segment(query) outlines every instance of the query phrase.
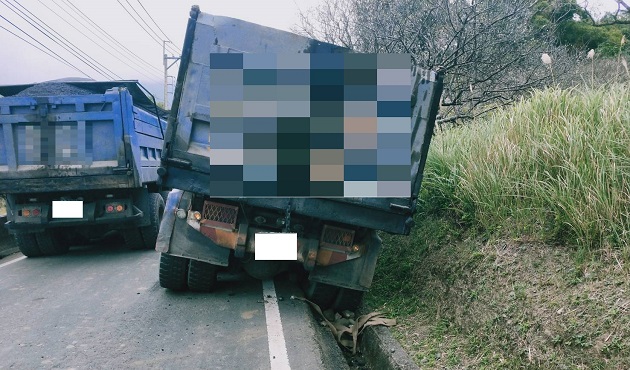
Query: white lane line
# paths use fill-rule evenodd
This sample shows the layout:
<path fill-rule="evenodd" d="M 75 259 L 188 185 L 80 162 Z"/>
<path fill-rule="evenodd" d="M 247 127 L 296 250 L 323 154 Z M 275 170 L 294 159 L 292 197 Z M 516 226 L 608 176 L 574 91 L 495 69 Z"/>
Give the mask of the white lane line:
<path fill-rule="evenodd" d="M 0 264 L 0 268 L 4 267 L 9 265 L 27 258 L 26 256 L 21 256 L 21 257 L 11 260 L 11 261 Z"/>
<path fill-rule="evenodd" d="M 269 350 L 270 362 L 272 370 L 290 370 L 289 362 L 279 309 L 277 297 L 273 280 L 270 279 L 262 281 L 263 293 L 263 299 L 265 303 L 265 311 Z"/>

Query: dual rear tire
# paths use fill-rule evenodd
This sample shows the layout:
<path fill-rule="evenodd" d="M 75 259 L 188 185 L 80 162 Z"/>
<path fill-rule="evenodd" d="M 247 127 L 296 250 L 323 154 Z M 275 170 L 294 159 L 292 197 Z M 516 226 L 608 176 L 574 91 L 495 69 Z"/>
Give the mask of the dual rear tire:
<path fill-rule="evenodd" d="M 306 280 L 303 286 L 304 291 L 307 299 L 316 304 L 323 310 L 331 309 L 337 312 L 340 312 L 346 310 L 354 311 L 361 305 L 364 293 L 363 291 L 338 287 L 327 284 Z"/>
<path fill-rule="evenodd" d="M 53 230 L 49 229 L 42 232 L 34 233 L 23 233 L 14 235 L 15 242 L 21 253 L 28 257 L 35 257 L 57 255 L 65 253 L 68 251 L 70 245 Z"/>
<path fill-rule="evenodd" d="M 162 253 L 160 260 L 159 279 L 161 287 L 176 291 L 184 291 L 188 290 L 196 292 L 210 292 L 214 290 L 217 282 L 217 266 L 208 263 L 177 256 Z"/>
<path fill-rule="evenodd" d="M 149 193 L 149 212 L 150 224 L 144 227 L 120 230 L 121 232 L 126 244 L 129 248 L 134 250 L 149 249 L 154 249 L 155 247 L 161 221 L 165 206 L 164 200 L 160 194 L 156 193 Z"/>

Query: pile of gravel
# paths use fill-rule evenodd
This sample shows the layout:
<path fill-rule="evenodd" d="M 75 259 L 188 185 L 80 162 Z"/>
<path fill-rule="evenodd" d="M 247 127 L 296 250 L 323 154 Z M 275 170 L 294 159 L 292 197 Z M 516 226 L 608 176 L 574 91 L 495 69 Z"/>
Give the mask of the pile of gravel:
<path fill-rule="evenodd" d="M 89 90 L 77 87 L 66 83 L 56 82 L 44 82 L 32 86 L 12 96 L 19 97 L 51 96 L 72 95 L 87 95 L 94 94 L 94 92 Z"/>

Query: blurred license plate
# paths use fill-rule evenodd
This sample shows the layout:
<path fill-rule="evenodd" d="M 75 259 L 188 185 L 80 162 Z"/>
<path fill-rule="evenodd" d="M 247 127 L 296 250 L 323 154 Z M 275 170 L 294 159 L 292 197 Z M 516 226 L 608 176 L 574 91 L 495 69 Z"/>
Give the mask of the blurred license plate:
<path fill-rule="evenodd" d="M 297 261 L 297 233 L 255 233 L 255 260 L 284 260 Z"/>
<path fill-rule="evenodd" d="M 52 218 L 83 218 L 83 201 L 52 201 Z"/>

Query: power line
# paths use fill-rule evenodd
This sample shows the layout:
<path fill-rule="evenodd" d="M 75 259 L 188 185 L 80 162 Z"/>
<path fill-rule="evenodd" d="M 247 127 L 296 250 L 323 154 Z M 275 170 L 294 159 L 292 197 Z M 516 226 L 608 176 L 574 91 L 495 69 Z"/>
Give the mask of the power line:
<path fill-rule="evenodd" d="M 7 5 L 7 4 L 4 0 L 0 0 L 0 2 L 30 25 L 52 41 L 70 53 L 96 72 L 110 79 L 115 79 L 111 76 L 116 74 L 111 71 L 98 62 L 94 63 L 90 61 L 85 57 L 80 54 L 65 43 L 58 41 L 59 37 L 54 36 L 58 39 L 51 38 L 51 33 L 36 25 L 32 18 L 27 15 L 12 4 Z M 79 48 L 79 52 L 84 54 Z"/>
<path fill-rule="evenodd" d="M 161 33 L 166 37 L 166 40 L 170 41 L 177 49 L 177 50 L 181 52 L 181 49 L 175 45 L 171 39 L 166 34 L 154 19 L 144 6 L 140 0 L 137 0 L 140 5 L 145 12 Z"/>
<path fill-rule="evenodd" d="M 81 15 L 102 34 L 109 39 L 135 57 L 141 62 L 147 66 L 153 68 L 156 72 L 162 73 L 161 69 L 158 68 L 154 65 L 148 62 L 120 42 L 100 26 L 89 17 L 82 11 L 71 2 L 68 0 L 63 1 L 67 3 L 72 7 L 74 12 Z M 114 49 L 117 47 L 113 47 Z"/>
<path fill-rule="evenodd" d="M 71 47 L 70 49 L 63 47 L 67 50 L 72 53 L 75 57 L 80 58 L 80 56 L 76 56 L 77 52 L 84 56 L 88 58 L 101 67 L 105 70 L 109 72 L 108 78 L 116 77 L 119 79 L 123 79 L 111 70 L 100 63 L 94 58 L 93 58 L 59 33 L 21 4 L 16 0 L 13 1 L 36 19 L 48 29 L 54 37 L 63 42 L 66 46 Z M 25 12 L 20 11 L 22 14 L 27 15 L 23 13 Z M 29 19 L 33 20 L 30 16 Z M 16 6 L 12 5 L 14 8 Z"/>
<path fill-rule="evenodd" d="M 91 76 L 84 72 L 80 69 L 52 50 L 39 41 L 16 25 L 0 14 L 0 17 L 10 24 L 16 28 L 24 34 L 32 39 L 43 47 L 55 56 L 59 60 L 63 61 L 67 65 L 71 66 L 71 67 L 87 77 L 93 79 Z M 14 33 L 3 27 L 2 28 L 10 32 L 15 35 Z M 25 41 L 28 42 L 19 36 L 17 34 L 16 36 Z M 28 43 L 34 46 L 36 46 L 31 43 Z"/>
<path fill-rule="evenodd" d="M 133 7 L 129 2 L 130 1 L 126 0 L 125 1 L 129 6 L 136 14 L 141 21 L 154 33 L 152 34 L 139 22 L 137 18 L 133 16 L 120 0 L 117 0 L 117 1 L 135 22 L 159 45 L 162 46 L 162 41 L 160 40 L 160 36 L 151 29 L 146 22 Z M 173 53 L 174 53 L 172 50 L 168 50 Z"/>
<path fill-rule="evenodd" d="M 40 3 L 53 13 L 63 20 L 66 23 L 76 30 L 85 37 L 93 43 L 92 44 L 104 51 L 113 57 L 121 62 L 126 64 L 130 62 L 130 60 L 124 60 L 114 53 L 106 49 L 82 30 L 81 30 L 58 13 L 40 0 Z M 146 74 L 141 70 L 137 69 L 130 65 L 130 67 L 151 80 L 152 77 Z M 107 43 L 107 41 L 101 38 L 90 29 L 86 27 L 93 34 L 98 37 L 101 41 L 105 42 L 108 46 L 113 47 L 112 45 Z M 72 15 L 73 14 L 66 13 L 75 19 L 80 25 L 84 25 L 81 21 Z M 59 5 L 55 2 L 58 8 L 62 9 Z M 118 79 L 124 79 L 117 75 Z"/>

